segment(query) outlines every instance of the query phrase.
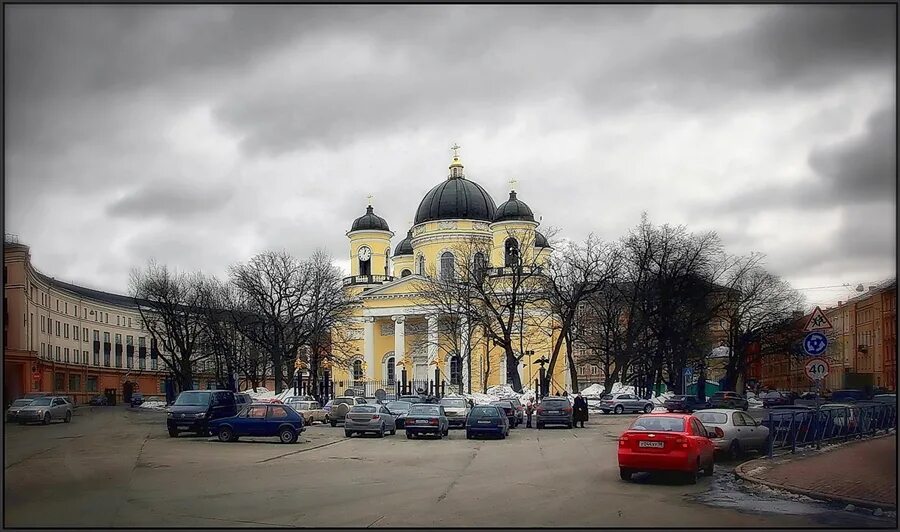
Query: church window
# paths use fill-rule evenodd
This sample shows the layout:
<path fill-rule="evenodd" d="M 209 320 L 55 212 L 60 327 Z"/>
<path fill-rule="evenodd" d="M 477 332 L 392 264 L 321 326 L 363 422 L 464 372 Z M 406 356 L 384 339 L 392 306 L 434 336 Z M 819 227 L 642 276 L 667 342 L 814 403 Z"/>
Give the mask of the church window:
<path fill-rule="evenodd" d="M 360 381 L 363 377 L 362 360 L 355 360 L 353 363 L 353 375 L 354 381 Z"/>
<path fill-rule="evenodd" d="M 385 277 L 389 276 L 390 248 L 389 248 L 385 250 L 385 258 L 384 273 Z"/>
<path fill-rule="evenodd" d="M 420 276 L 425 274 L 425 260 L 424 256 L 420 255 L 418 258 L 417 268 L 417 272 Z"/>
<path fill-rule="evenodd" d="M 479 283 L 483 280 L 484 274 L 486 268 L 486 264 L 485 255 L 480 252 L 476 252 L 474 256 L 473 263 L 474 271 L 476 279 Z"/>
<path fill-rule="evenodd" d="M 442 253 L 440 262 L 441 268 L 441 278 L 444 280 L 452 280 L 454 277 L 454 268 L 455 266 L 453 253 L 448 251 L 443 253 Z"/>
<path fill-rule="evenodd" d="M 514 238 L 508 238 L 505 243 L 505 267 L 514 267 L 518 265 L 519 259 L 519 246 L 518 241 Z"/>
<path fill-rule="evenodd" d="M 390 383 L 396 381 L 395 370 L 395 358 L 392 356 L 387 359 L 386 366 L 386 380 Z"/>
<path fill-rule="evenodd" d="M 401 273 L 401 277 L 405 277 L 411 275 L 411 271 L 408 269 L 403 269 Z"/>
<path fill-rule="evenodd" d="M 450 360 L 450 379 L 452 385 L 460 385 L 462 380 L 461 365 L 460 357 L 456 356 L 452 356 Z"/>

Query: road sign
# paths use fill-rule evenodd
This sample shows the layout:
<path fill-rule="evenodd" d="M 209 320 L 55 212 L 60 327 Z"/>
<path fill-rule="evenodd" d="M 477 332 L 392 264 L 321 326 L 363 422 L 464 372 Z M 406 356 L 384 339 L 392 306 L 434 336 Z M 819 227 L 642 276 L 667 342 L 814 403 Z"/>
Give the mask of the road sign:
<path fill-rule="evenodd" d="M 684 377 L 688 379 L 690 379 L 692 375 L 693 371 L 692 368 L 688 367 L 686 368 L 684 368 Z"/>
<path fill-rule="evenodd" d="M 803 345 L 804 351 L 811 356 L 818 356 L 822 354 L 826 351 L 828 343 L 827 337 L 823 334 L 819 332 L 811 332 L 804 337 Z"/>
<path fill-rule="evenodd" d="M 807 332 L 832 329 L 832 325 L 821 309 L 817 306 L 811 315 L 804 329 Z"/>
<path fill-rule="evenodd" d="M 826 377 L 829 373 L 830 367 L 827 361 L 823 359 L 816 358 L 806 363 L 805 370 L 806 375 L 811 379 L 815 381 L 820 381 Z"/>
<path fill-rule="evenodd" d="M 386 396 L 387 395 L 385 390 L 383 389 L 379 389 L 375 391 L 375 395 L 376 399 L 380 400 L 384 400 Z"/>

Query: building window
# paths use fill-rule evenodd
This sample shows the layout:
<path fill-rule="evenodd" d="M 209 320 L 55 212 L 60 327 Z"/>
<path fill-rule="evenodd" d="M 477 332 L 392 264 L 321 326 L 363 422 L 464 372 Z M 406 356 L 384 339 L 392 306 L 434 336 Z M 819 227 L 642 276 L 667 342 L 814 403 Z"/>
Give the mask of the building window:
<path fill-rule="evenodd" d="M 417 260 L 417 272 L 420 276 L 425 274 L 425 260 L 424 256 L 420 255 Z"/>
<path fill-rule="evenodd" d="M 403 269 L 401 273 L 401 277 L 405 277 L 411 275 L 411 271 L 408 269 Z"/>
<path fill-rule="evenodd" d="M 447 251 L 442 253 L 440 261 L 441 277 L 444 280 L 451 280 L 454 278 L 455 270 L 455 265 L 454 256 L 452 252 Z"/>
<path fill-rule="evenodd" d="M 61 349 L 58 345 L 55 350 L 55 358 L 57 362 L 61 362 Z"/>
<path fill-rule="evenodd" d="M 83 328 L 82 331 L 82 339 L 85 341 L 87 341 L 89 337 L 88 334 L 88 330 L 87 328 Z"/>
<path fill-rule="evenodd" d="M 69 386 L 68 390 L 71 392 L 81 392 L 81 376 L 77 374 L 70 374 L 69 379 Z"/>
<path fill-rule="evenodd" d="M 54 391 L 65 391 L 65 374 L 60 372 L 55 373 L 54 385 Z"/>
<path fill-rule="evenodd" d="M 139 369 L 145 369 L 145 357 L 140 357 L 139 355 L 138 360 Z"/>
<path fill-rule="evenodd" d="M 73 336 L 75 340 L 80 340 L 79 335 L 79 327 L 75 326 L 73 326 Z"/>
<path fill-rule="evenodd" d="M 389 267 L 390 249 L 388 248 L 385 252 L 385 258 L 384 275 L 386 278 L 389 274 Z"/>
<path fill-rule="evenodd" d="M 519 242 L 514 238 L 508 238 L 505 243 L 505 267 L 514 267 L 518 265 L 519 259 Z"/>
<path fill-rule="evenodd" d="M 155 370 L 158 369 L 158 359 L 156 358 L 151 358 L 151 370 Z"/>
<path fill-rule="evenodd" d="M 56 336 L 59 337 L 60 335 L 61 325 L 59 321 L 57 320 L 55 324 L 56 326 Z"/>
<path fill-rule="evenodd" d="M 450 359 L 450 379 L 452 385 L 460 385 L 461 381 L 461 369 L 460 358 L 457 356 L 452 356 Z"/>
<path fill-rule="evenodd" d="M 392 356 L 387 359 L 386 375 L 387 379 L 386 379 L 389 383 L 393 383 L 396 379 L 395 372 L 395 357 Z"/>
<path fill-rule="evenodd" d="M 475 271 L 475 276 L 478 283 L 482 282 L 486 268 L 486 264 L 485 255 L 480 252 L 476 252 L 473 259 L 473 267 Z"/>
<path fill-rule="evenodd" d="M 99 342 L 100 340 L 99 334 L 99 330 L 93 330 L 93 339 L 95 342 Z"/>
<path fill-rule="evenodd" d="M 89 356 L 88 351 L 83 351 L 83 363 L 84 365 L 88 365 L 89 361 Z"/>
<path fill-rule="evenodd" d="M 132 319 L 130 316 L 128 319 L 128 327 L 131 328 L 132 326 Z"/>
<path fill-rule="evenodd" d="M 70 361 L 69 354 L 70 349 L 68 347 L 64 349 L 64 361 L 65 363 L 69 363 Z"/>
<path fill-rule="evenodd" d="M 98 377 L 94 376 L 88 376 L 86 382 L 86 392 L 98 392 Z"/>
<path fill-rule="evenodd" d="M 46 332 L 45 325 L 45 316 L 41 316 L 41 332 L 44 333 Z"/>
<path fill-rule="evenodd" d="M 64 325 L 64 336 L 65 338 L 69 338 L 69 324 L 67 323 L 65 324 Z"/>
<path fill-rule="evenodd" d="M 78 317 L 78 308 L 76 304 L 74 307 L 74 313 L 73 313 L 75 317 Z"/>
<path fill-rule="evenodd" d="M 353 375 L 354 381 L 360 381 L 363 377 L 362 360 L 355 360 L 353 363 Z"/>
<path fill-rule="evenodd" d="M 104 332 L 104 343 L 110 343 L 110 333 L 108 332 Z"/>

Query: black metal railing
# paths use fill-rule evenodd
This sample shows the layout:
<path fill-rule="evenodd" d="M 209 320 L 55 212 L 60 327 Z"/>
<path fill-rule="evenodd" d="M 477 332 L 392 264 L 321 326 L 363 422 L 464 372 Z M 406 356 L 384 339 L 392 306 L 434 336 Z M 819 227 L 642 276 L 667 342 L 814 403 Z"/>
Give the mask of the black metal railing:
<path fill-rule="evenodd" d="M 393 281 L 395 277 L 386 275 L 357 275 L 355 276 L 345 277 L 343 280 L 343 286 L 369 284 L 378 284 Z"/>
<path fill-rule="evenodd" d="M 542 272 L 542 267 L 538 266 L 522 266 L 520 267 L 502 267 L 486 268 L 485 271 L 489 277 L 505 276 L 520 275 L 524 276 L 533 275 L 540 275 Z"/>
<path fill-rule="evenodd" d="M 866 437 L 897 429 L 897 407 L 892 404 L 875 404 L 869 405 L 826 406 L 816 410 L 769 411 L 761 424 L 769 429 L 768 452 L 769 457 L 782 452 L 795 452 L 798 447 L 808 446 L 847 439 Z"/>

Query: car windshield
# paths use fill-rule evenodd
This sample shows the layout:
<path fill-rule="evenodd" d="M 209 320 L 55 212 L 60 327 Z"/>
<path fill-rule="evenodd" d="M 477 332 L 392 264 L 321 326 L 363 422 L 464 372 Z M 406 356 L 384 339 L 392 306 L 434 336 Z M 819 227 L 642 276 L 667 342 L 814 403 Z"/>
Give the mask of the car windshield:
<path fill-rule="evenodd" d="M 546 399 L 541 402 L 541 406 L 548 408 L 564 408 L 569 406 L 568 401 L 564 400 L 555 399 L 549 400 Z"/>
<path fill-rule="evenodd" d="M 411 406 L 411 403 L 404 401 L 395 401 L 387 404 L 387 408 L 392 411 L 403 412 L 408 412 Z"/>
<path fill-rule="evenodd" d="M 455 398 L 445 398 L 440 400 L 440 404 L 446 407 L 461 408 L 465 408 L 466 404 L 463 399 Z"/>
<path fill-rule="evenodd" d="M 419 404 L 415 405 L 412 405 L 409 412 L 410 415 L 421 415 L 438 416 L 440 415 L 440 411 L 439 407 L 430 405 Z"/>
<path fill-rule="evenodd" d="M 179 395 L 174 404 L 176 406 L 204 406 L 209 404 L 210 396 L 210 392 L 184 392 Z"/>
<path fill-rule="evenodd" d="M 47 406 L 51 405 L 51 399 L 49 398 L 39 398 L 34 400 L 34 401 L 30 403 L 30 406 Z"/>
<path fill-rule="evenodd" d="M 604 394 L 601 396 L 601 400 L 610 400 L 614 397 L 610 394 Z"/>
<path fill-rule="evenodd" d="M 13 406 L 24 406 L 32 403 L 32 400 L 28 399 L 18 399 L 20 400 L 15 400 L 12 405 Z"/>
<path fill-rule="evenodd" d="M 358 405 L 357 406 L 353 406 L 350 410 L 351 413 L 372 413 L 376 412 L 376 406 Z"/>
<path fill-rule="evenodd" d="M 641 416 L 630 426 L 631 430 L 655 431 L 668 432 L 680 432 L 684 431 L 684 418 L 678 417 L 654 416 Z"/>
<path fill-rule="evenodd" d="M 475 417 L 496 417 L 500 415 L 498 409 L 492 406 L 477 406 L 472 409 L 472 415 Z"/>
<path fill-rule="evenodd" d="M 495 406 L 503 408 L 512 408 L 512 404 L 508 402 L 495 402 L 491 403 L 491 406 Z"/>
<path fill-rule="evenodd" d="M 694 414 L 702 423 L 707 424 L 727 424 L 727 415 L 722 413 L 706 412 L 701 411 Z"/>

